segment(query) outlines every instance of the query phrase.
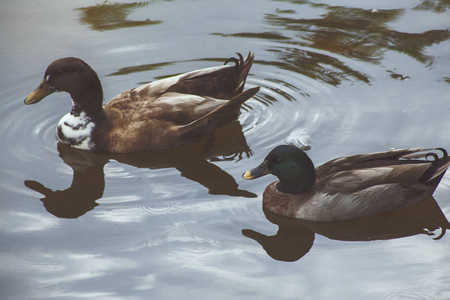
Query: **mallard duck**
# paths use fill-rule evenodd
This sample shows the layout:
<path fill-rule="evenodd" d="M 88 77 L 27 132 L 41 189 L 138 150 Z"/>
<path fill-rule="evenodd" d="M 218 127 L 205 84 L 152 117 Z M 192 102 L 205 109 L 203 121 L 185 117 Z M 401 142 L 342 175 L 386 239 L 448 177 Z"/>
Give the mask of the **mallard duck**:
<path fill-rule="evenodd" d="M 69 57 L 56 60 L 49 65 L 39 86 L 25 100 L 25 104 L 34 104 L 56 91 L 66 91 L 72 98 L 72 110 L 59 121 L 57 128 L 57 137 L 62 143 L 81 149 L 114 153 L 129 153 L 176 148 L 196 142 L 211 135 L 213 131 L 237 118 L 241 104 L 256 94 L 260 87 L 254 87 L 243 92 L 245 81 L 254 59 L 254 54 L 250 53 L 245 60 L 239 53 L 239 59 L 233 58 L 226 60 L 223 66 L 202 69 L 163 79 L 131 89 L 120 94 L 103 106 L 103 93 L 100 81 L 96 73 L 89 65 L 79 58 Z M 226 64 L 231 61 L 234 65 Z"/>
<path fill-rule="evenodd" d="M 331 221 L 350 220 L 386 212 L 414 205 L 424 201 L 432 195 L 450 164 L 447 152 L 440 148 L 426 149 L 420 148 L 395 150 L 369 154 L 363 154 L 337 158 L 322 165 L 315 169 L 312 161 L 301 149 L 290 145 L 283 145 L 275 148 L 268 154 L 263 163 L 256 168 L 243 173 L 243 179 L 253 179 L 270 173 L 278 177 L 279 181 L 274 182 L 267 187 L 263 194 L 263 205 L 271 212 L 293 218 L 316 221 Z M 440 159 L 436 151 L 441 151 L 443 155 Z"/>

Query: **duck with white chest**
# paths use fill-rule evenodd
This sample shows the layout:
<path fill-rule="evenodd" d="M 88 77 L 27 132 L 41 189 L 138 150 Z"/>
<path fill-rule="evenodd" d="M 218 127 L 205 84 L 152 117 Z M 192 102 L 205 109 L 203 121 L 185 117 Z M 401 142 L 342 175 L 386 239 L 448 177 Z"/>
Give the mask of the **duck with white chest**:
<path fill-rule="evenodd" d="M 25 104 L 35 104 L 53 92 L 62 91 L 69 93 L 72 99 L 72 110 L 59 121 L 57 128 L 57 136 L 60 141 L 75 148 L 114 153 L 130 153 L 177 148 L 188 145 L 209 137 L 215 130 L 238 118 L 241 104 L 258 93 L 259 86 L 244 91 L 245 82 L 255 56 L 250 53 L 245 59 L 239 54 L 239 58 L 230 58 L 221 66 L 197 70 L 153 82 L 121 93 L 103 106 L 103 90 L 98 76 L 90 66 L 79 58 L 70 57 L 57 60 L 51 63 L 45 73 L 44 78 L 38 88 L 25 99 Z M 227 64 L 230 60 L 234 65 Z"/>

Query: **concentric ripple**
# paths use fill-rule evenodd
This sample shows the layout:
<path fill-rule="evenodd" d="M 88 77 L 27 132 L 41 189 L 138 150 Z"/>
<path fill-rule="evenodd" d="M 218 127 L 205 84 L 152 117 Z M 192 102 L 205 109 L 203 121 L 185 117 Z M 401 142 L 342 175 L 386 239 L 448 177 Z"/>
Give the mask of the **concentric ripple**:
<path fill-rule="evenodd" d="M 392 292 L 384 296 L 384 300 L 412 300 L 432 300 L 435 298 L 434 297 L 425 293 L 410 291 L 399 291 L 395 292 Z"/>
<path fill-rule="evenodd" d="M 312 138 L 313 148 L 316 141 L 316 136 L 339 132 L 339 136 L 328 136 L 330 142 L 336 138 L 342 138 L 351 130 L 354 120 L 358 118 L 359 110 L 358 103 L 349 103 L 337 98 L 333 93 L 334 87 L 323 82 L 280 66 L 280 62 L 273 58 L 255 62 L 254 73 L 264 69 L 263 73 L 258 73 L 258 77 L 250 77 L 248 81 L 249 85 L 262 85 L 260 92 L 246 104 L 251 108 L 242 112 L 240 119 L 245 133 L 251 147 L 258 151 L 262 151 L 260 148 L 268 150 L 279 144 L 283 143 L 288 134 L 298 128 L 304 128 Z"/>

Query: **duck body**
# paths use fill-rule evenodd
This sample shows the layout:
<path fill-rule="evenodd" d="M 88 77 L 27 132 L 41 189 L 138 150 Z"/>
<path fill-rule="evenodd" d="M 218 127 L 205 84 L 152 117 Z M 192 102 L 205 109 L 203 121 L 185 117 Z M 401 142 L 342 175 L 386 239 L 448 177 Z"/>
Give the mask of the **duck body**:
<path fill-rule="evenodd" d="M 256 94 L 260 87 L 243 91 L 245 81 L 254 59 L 254 54 L 249 54 L 245 60 L 239 53 L 239 59 L 231 58 L 222 66 L 198 70 L 160 80 L 131 89 L 116 96 L 107 105 L 102 105 L 103 93 L 100 81 L 96 73 L 81 59 L 69 57 L 57 60 L 50 64 L 39 87 L 25 99 L 25 104 L 34 104 L 55 91 L 66 91 L 72 96 L 72 110 L 60 120 L 57 127 L 57 137 L 62 142 L 76 148 L 87 150 L 115 153 L 130 153 L 169 149 L 181 147 L 211 136 L 216 129 L 238 118 L 241 104 Z M 227 64 L 231 60 L 235 65 Z"/>
<path fill-rule="evenodd" d="M 450 164 L 447 152 L 443 149 L 424 149 L 420 148 L 395 150 L 384 152 L 356 155 L 338 158 L 321 165 L 315 169 L 312 163 L 303 151 L 292 146 L 278 146 L 268 155 L 262 165 L 245 173 L 243 178 L 252 179 L 270 173 L 277 175 L 280 180 L 272 183 L 266 188 L 263 194 L 263 206 L 274 213 L 294 218 L 316 221 L 337 221 L 350 220 L 392 211 L 418 204 L 428 199 L 433 193 Z M 438 158 L 437 151 L 442 151 L 443 157 Z M 301 159 L 292 159 L 297 155 L 301 155 Z M 307 179 L 299 180 L 302 176 Z M 303 174 L 295 177 L 294 174 Z"/>

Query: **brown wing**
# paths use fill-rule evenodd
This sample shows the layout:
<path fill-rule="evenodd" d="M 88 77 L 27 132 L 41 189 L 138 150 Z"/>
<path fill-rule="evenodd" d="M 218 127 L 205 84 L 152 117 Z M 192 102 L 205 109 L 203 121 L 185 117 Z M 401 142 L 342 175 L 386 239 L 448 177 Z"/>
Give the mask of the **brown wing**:
<path fill-rule="evenodd" d="M 260 87 L 256 87 L 247 90 L 228 101 L 197 120 L 189 124 L 180 127 L 178 131 L 181 137 L 185 137 L 206 136 L 211 134 L 215 130 L 237 118 L 239 111 L 240 106 L 246 101 L 252 97 L 259 91 Z"/>
<path fill-rule="evenodd" d="M 228 100 L 242 92 L 244 87 L 245 81 L 254 59 L 254 54 L 249 53 L 248 57 L 244 60 L 242 55 L 238 54 L 240 59 L 230 58 L 225 63 L 231 61 L 235 62 L 235 66 L 227 65 L 202 69 L 189 72 L 152 82 L 139 87 L 128 90 L 114 97 L 105 107 L 114 105 L 125 100 L 129 100 L 133 102 L 145 101 L 150 102 L 154 102 L 165 93 L 177 93 L 195 95 Z"/>
<path fill-rule="evenodd" d="M 205 97 L 175 93 L 167 93 L 152 102 L 132 101 L 132 99 L 123 99 L 105 107 L 105 111 L 113 122 L 109 143 L 114 149 L 108 150 L 115 152 L 136 152 L 174 148 L 189 144 L 211 135 L 213 131 L 237 118 L 241 104 L 253 96 L 260 89 L 257 87 L 246 91 L 230 100 L 222 100 Z"/>

